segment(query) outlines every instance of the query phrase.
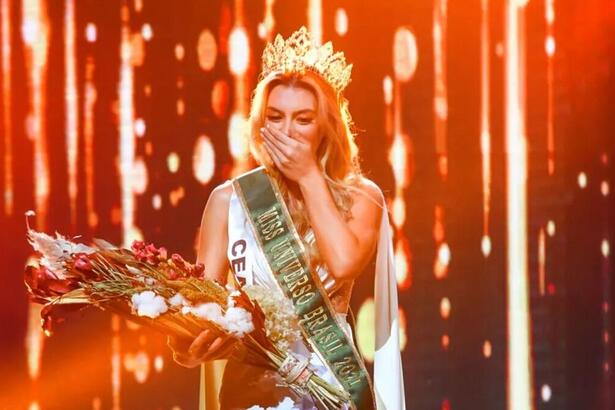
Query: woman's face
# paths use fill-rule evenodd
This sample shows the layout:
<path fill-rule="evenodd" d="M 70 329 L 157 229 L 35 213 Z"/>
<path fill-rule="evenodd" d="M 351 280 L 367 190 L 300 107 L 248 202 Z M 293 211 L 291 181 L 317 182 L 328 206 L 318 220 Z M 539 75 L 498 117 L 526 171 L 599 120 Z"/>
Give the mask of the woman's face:
<path fill-rule="evenodd" d="M 300 138 L 309 142 L 313 152 L 317 151 L 321 138 L 317 121 L 317 102 L 314 94 L 310 91 L 304 88 L 285 85 L 277 85 L 271 91 L 268 98 L 265 115 L 265 124 L 276 128 L 292 138 Z"/>

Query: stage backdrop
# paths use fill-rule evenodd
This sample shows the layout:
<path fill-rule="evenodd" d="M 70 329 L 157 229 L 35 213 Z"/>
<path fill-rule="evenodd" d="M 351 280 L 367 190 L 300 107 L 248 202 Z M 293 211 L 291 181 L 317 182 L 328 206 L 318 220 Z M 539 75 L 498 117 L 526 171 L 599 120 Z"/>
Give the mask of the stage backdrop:
<path fill-rule="evenodd" d="M 200 218 L 208 195 L 215 186 L 252 166 L 241 130 L 246 118 L 264 44 L 279 32 L 285 36 L 305 24 L 319 43 L 330 41 L 354 64 L 352 82 L 347 90 L 365 175 L 379 184 L 387 198 L 393 222 L 401 322 L 400 339 L 409 409 L 613 409 L 612 307 L 613 171 L 613 28 L 615 6 L 606 0 L 345 1 L 341 0 L 174 0 L 0 0 L 2 174 L 0 206 L 2 264 L 0 294 L 0 407 L 12 409 L 196 409 L 199 372 L 176 366 L 162 337 L 123 320 L 95 310 L 76 313 L 49 338 L 40 333 L 39 309 L 28 302 L 21 277 L 23 268 L 32 254 L 25 239 L 25 211 L 36 210 L 32 222 L 38 230 L 106 239 L 122 245 L 140 237 L 193 259 Z M 368 271 L 358 280 L 352 302 L 359 348 L 369 363 L 373 356 L 373 276 Z"/>

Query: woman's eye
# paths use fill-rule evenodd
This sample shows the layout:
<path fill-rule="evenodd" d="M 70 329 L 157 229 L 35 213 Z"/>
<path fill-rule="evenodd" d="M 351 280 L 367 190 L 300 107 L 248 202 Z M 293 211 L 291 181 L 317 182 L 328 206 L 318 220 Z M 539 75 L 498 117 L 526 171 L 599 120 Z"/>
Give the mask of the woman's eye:
<path fill-rule="evenodd" d="M 298 118 L 298 122 L 302 124 L 308 124 L 314 121 L 313 120 L 312 118 Z"/>
<path fill-rule="evenodd" d="M 281 117 L 279 116 L 267 116 L 267 120 L 272 121 L 277 121 L 281 120 Z"/>

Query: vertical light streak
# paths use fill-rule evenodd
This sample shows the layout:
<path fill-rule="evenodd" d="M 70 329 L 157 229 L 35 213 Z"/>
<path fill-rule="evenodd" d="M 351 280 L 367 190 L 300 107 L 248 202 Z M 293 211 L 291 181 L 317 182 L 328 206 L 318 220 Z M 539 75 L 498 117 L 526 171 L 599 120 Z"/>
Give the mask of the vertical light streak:
<path fill-rule="evenodd" d="M 547 136 L 548 174 L 553 175 L 555 170 L 554 113 L 554 64 L 554 55 L 555 49 L 554 44 L 554 21 L 555 17 L 554 6 L 554 0 L 545 0 L 545 7 L 546 29 L 546 42 L 545 42 L 547 57 Z"/>
<path fill-rule="evenodd" d="M 321 45 L 323 37 L 322 10 L 322 0 L 308 0 L 308 28 L 311 33 L 312 37 L 312 42 L 316 45 Z"/>
<path fill-rule="evenodd" d="M 111 328 L 112 332 L 111 347 L 111 376 L 112 398 L 112 410 L 120 410 L 121 376 L 121 356 L 120 331 L 121 320 L 119 315 L 113 314 L 111 318 Z"/>
<path fill-rule="evenodd" d="M 525 93 L 524 50 L 525 39 L 523 27 L 523 10 L 515 0 L 507 0 L 505 8 L 505 134 L 507 185 L 507 289 L 508 343 L 508 410 L 527 410 L 533 408 L 531 385 L 531 372 L 529 298 L 527 240 L 527 147 L 525 131 Z"/>
<path fill-rule="evenodd" d="M 545 295 L 546 268 L 546 237 L 544 228 L 541 228 L 539 232 L 538 239 L 538 261 L 539 267 L 538 271 L 539 275 L 539 292 L 541 296 Z"/>
<path fill-rule="evenodd" d="M 447 0 L 436 0 L 434 5 L 433 26 L 434 54 L 434 96 L 435 132 L 436 150 L 438 165 L 438 171 L 442 180 L 445 181 L 448 173 L 448 166 L 447 143 L 446 139 L 447 133 L 448 103 L 447 97 L 446 48 L 447 22 Z"/>
<path fill-rule="evenodd" d="M 273 38 L 273 34 L 275 26 L 275 21 L 273 11 L 275 0 L 265 0 L 265 13 L 263 21 L 259 26 L 259 37 L 269 42 L 271 42 Z"/>
<path fill-rule="evenodd" d="M 93 230 L 98 224 L 98 218 L 95 210 L 94 201 L 94 108 L 97 97 L 97 93 L 93 77 L 95 65 L 92 56 L 87 56 L 85 68 L 85 75 L 83 111 L 84 128 L 83 126 L 84 142 L 85 172 L 85 196 L 88 227 Z"/>
<path fill-rule="evenodd" d="M 40 373 L 41 360 L 44 344 L 44 334 L 41 328 L 41 321 L 40 316 L 42 308 L 39 304 L 29 303 L 28 320 L 28 324 L 25 341 L 27 353 L 27 360 L 29 376 L 33 380 L 37 380 Z"/>
<path fill-rule="evenodd" d="M 124 246 L 129 246 L 128 242 L 134 227 L 135 202 L 132 187 L 132 178 L 134 166 L 136 138 L 134 134 L 134 108 L 133 104 L 134 90 L 133 68 L 131 64 L 132 53 L 130 23 L 130 11 L 125 1 L 121 8 L 121 19 L 122 23 L 121 32 L 119 85 L 118 89 L 119 95 L 119 160 L 121 187 L 122 217 L 122 225 Z"/>
<path fill-rule="evenodd" d="M 387 76 L 383 83 L 384 98 L 386 107 L 387 132 L 390 145 L 388 156 L 388 160 L 392 168 L 395 182 L 395 196 L 392 203 L 392 220 L 395 230 L 395 262 L 397 269 L 397 285 L 402 289 L 410 288 L 412 281 L 411 251 L 403 229 L 406 219 L 405 191 L 411 182 L 414 165 L 414 159 L 411 138 L 402 129 L 402 111 L 401 84 L 408 82 L 413 78 L 418 62 L 418 51 L 414 34 L 407 27 L 400 27 L 395 31 L 393 51 L 394 82 Z"/>
<path fill-rule="evenodd" d="M 49 186 L 49 171 L 47 147 L 47 138 L 45 126 L 46 99 L 45 97 L 49 30 L 46 5 L 42 0 L 22 0 L 22 35 L 24 46 L 25 67 L 28 74 L 29 98 L 29 111 L 26 126 L 28 138 L 33 141 L 34 161 L 34 185 L 36 220 L 36 229 L 43 232 L 46 227 L 48 208 Z M 44 340 L 40 324 L 40 316 L 41 306 L 29 303 L 28 330 L 25 341 L 28 358 L 28 365 L 29 375 L 32 380 L 37 380 L 39 373 Z"/>
<path fill-rule="evenodd" d="M 231 172 L 232 176 L 237 175 L 247 170 L 249 166 L 249 152 L 247 146 L 247 137 L 244 126 L 249 108 L 248 80 L 246 73 L 250 64 L 250 46 L 244 22 L 244 9 L 243 0 L 235 0 L 235 20 L 234 27 L 229 37 L 229 67 L 234 79 L 235 88 L 234 111 L 229 122 L 229 147 L 234 160 L 233 168 Z"/>
<path fill-rule="evenodd" d="M 480 117 L 480 143 L 482 159 L 483 212 L 483 244 L 482 248 L 484 257 L 488 257 L 491 251 L 489 231 L 490 202 L 491 196 L 491 145 L 490 122 L 490 69 L 489 50 L 490 46 L 489 33 L 489 0 L 482 0 L 481 5 L 481 82 Z"/>
<path fill-rule="evenodd" d="M 612 271 L 610 259 L 612 237 L 610 228 L 611 224 L 612 212 L 611 202 L 608 197 L 608 181 L 604 180 L 601 187 L 602 195 L 602 204 L 603 213 L 601 250 L 602 260 L 601 266 L 602 286 L 602 330 L 604 347 L 603 354 L 603 373 L 602 388 L 604 396 L 603 404 L 604 408 L 613 408 L 612 385 L 612 368 L 613 364 L 612 351 L 612 319 L 610 306 L 612 306 Z M 608 165 L 607 157 L 604 156 L 602 162 L 604 169 L 608 172 Z M 604 188 L 605 183 L 607 187 L 606 192 Z"/>
<path fill-rule="evenodd" d="M 10 18 L 12 11 L 11 4 L 11 0 L 2 0 L 0 4 L 1 11 L 2 63 L 2 70 L 3 112 L 4 146 L 4 159 L 3 163 L 4 169 L 4 212 L 7 216 L 12 215 L 14 203 L 13 177 L 12 168 L 13 161 L 12 138 L 12 106 L 11 102 L 12 96 L 11 89 L 12 85 L 11 72 L 11 35 L 12 27 Z"/>
<path fill-rule="evenodd" d="M 612 352 L 610 337 L 608 336 L 611 329 L 611 325 L 610 309 L 603 309 L 602 316 L 603 329 L 602 334 L 605 335 L 604 340 L 604 345 L 603 360 L 605 373 L 603 382 L 605 393 L 605 408 L 611 408 L 611 382 L 610 384 L 611 372 L 609 371 L 612 358 L 611 350 Z M 609 241 L 606 238 L 603 242 L 601 271 L 602 281 L 603 297 L 602 306 L 611 306 L 611 278 L 608 245 Z M 605 220 L 604 227 L 604 235 L 608 239 L 608 224 Z"/>
<path fill-rule="evenodd" d="M 128 246 L 136 231 L 134 224 L 135 204 L 134 195 L 132 187 L 135 156 L 134 113 L 134 74 L 132 64 L 133 55 L 130 24 L 130 10 L 126 0 L 124 0 L 120 9 L 121 17 L 120 65 L 118 90 L 119 108 L 119 160 L 121 203 L 122 238 L 124 246 Z M 120 324 L 120 316 L 112 315 L 112 341 L 111 372 L 112 394 L 112 410 L 120 410 L 121 377 Z"/>
<path fill-rule="evenodd" d="M 70 205 L 70 214 L 72 226 L 76 227 L 76 206 L 78 186 L 78 171 L 77 167 L 78 153 L 78 97 L 76 71 L 76 67 L 75 20 L 75 4 L 74 0 L 65 0 L 65 7 L 64 23 L 65 45 L 65 68 L 66 72 L 65 87 L 66 121 L 66 141 L 68 172 L 68 190 Z"/>
<path fill-rule="evenodd" d="M 34 143 L 34 184 L 37 221 L 37 229 L 42 230 L 46 225 L 48 209 L 49 185 L 49 169 L 47 147 L 47 138 L 45 126 L 46 122 L 46 99 L 45 95 L 46 85 L 47 59 L 49 36 L 49 30 L 47 14 L 45 3 L 41 0 L 23 0 L 22 7 L 22 34 L 24 42 L 24 51 L 29 83 L 29 111 L 26 127 L 28 136 Z"/>
<path fill-rule="evenodd" d="M 447 31 L 447 0 L 436 0 L 434 4 L 433 21 L 434 65 L 434 117 L 435 147 L 437 159 L 437 168 L 442 182 L 446 181 L 448 173 L 447 134 L 448 103 L 447 94 L 447 67 L 446 63 L 447 55 L 446 43 Z M 444 210 L 440 198 L 436 199 L 434 229 L 434 237 L 437 250 L 433 267 L 436 278 L 446 278 L 448 271 L 448 261 L 443 261 L 440 255 L 451 253 L 446 242 L 446 228 Z"/>

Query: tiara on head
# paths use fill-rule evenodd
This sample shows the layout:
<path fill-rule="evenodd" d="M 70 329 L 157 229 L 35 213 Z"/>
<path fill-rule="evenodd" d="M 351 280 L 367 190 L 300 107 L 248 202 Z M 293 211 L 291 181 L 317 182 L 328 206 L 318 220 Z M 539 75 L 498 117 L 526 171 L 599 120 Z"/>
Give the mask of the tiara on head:
<path fill-rule="evenodd" d="M 277 71 L 287 74 L 302 74 L 309 70 L 317 73 L 338 93 L 342 92 L 349 83 L 352 68 L 352 64 L 347 64 L 343 52 L 334 53 L 331 41 L 321 46 L 317 46 L 312 43 L 311 36 L 305 27 L 302 27 L 285 40 L 278 34 L 273 43 L 267 43 L 262 56 L 262 66 L 261 79 L 272 73 Z"/>

